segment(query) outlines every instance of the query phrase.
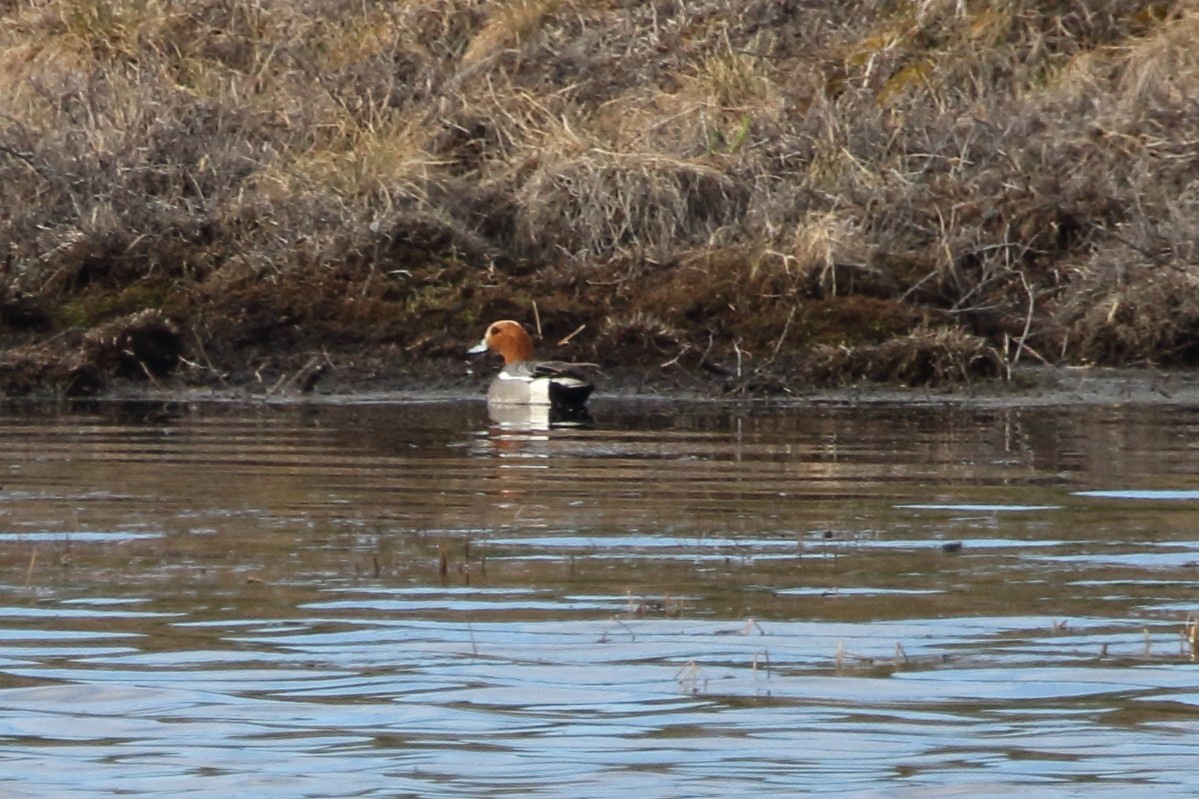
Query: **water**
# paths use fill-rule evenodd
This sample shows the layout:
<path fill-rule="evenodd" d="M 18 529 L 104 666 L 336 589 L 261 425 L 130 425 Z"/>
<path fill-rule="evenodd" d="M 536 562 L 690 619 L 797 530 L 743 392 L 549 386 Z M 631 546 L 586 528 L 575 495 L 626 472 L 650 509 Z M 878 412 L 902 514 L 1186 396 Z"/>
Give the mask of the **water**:
<path fill-rule="evenodd" d="M 594 429 L 518 430 L 491 427 L 481 402 L 318 402 L 310 404 L 111 403 L 69 408 L 6 407 L 0 421 L 0 796 L 409 797 L 991 796 L 1194 796 L 1199 790 L 1199 670 L 1192 641 L 1199 602 L 1199 409 L 1175 406 L 1016 407 L 808 403 L 785 407 L 598 401 Z"/>

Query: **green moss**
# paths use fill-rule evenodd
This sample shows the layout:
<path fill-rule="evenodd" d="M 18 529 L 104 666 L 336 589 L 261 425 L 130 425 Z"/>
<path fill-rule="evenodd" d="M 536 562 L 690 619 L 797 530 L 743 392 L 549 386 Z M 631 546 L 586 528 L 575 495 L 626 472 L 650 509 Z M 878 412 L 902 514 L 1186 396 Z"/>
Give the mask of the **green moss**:
<path fill-rule="evenodd" d="M 51 316 L 54 328 L 58 330 L 84 328 L 90 328 L 109 320 L 150 308 L 162 310 L 169 316 L 174 316 L 180 311 L 186 300 L 178 294 L 171 292 L 169 286 L 144 282 L 131 285 L 117 291 L 89 291 L 64 301 L 52 311 Z"/>

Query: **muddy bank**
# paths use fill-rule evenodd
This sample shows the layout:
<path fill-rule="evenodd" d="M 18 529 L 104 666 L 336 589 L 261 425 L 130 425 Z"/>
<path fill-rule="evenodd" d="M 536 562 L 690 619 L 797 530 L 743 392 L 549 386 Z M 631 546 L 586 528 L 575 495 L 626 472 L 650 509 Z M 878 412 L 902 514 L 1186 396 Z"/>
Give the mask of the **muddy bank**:
<path fill-rule="evenodd" d="M 453 283 L 440 274 L 431 287 L 454 294 L 453 301 L 414 311 L 402 298 L 363 297 L 363 283 L 346 280 L 314 287 L 307 281 L 241 285 L 218 292 L 206 287 L 164 290 L 168 310 L 144 309 L 106 321 L 59 331 L 51 323 L 34 330 L 10 331 L 0 362 L 0 392 L 10 396 L 90 396 L 170 385 L 256 393 L 305 392 L 326 385 L 398 388 L 454 386 L 467 380 L 464 350 L 480 338 L 488 320 L 519 318 L 534 336 L 540 357 L 596 362 L 625 389 L 655 385 L 664 390 L 735 396 L 789 395 L 815 387 L 838 387 L 866 382 L 933 387 L 1004 376 L 1010 366 L 985 339 L 929 323 L 937 314 L 926 309 L 853 296 L 797 300 L 767 310 L 750 291 L 717 295 L 706 282 L 690 290 L 660 288 L 660 271 L 612 295 L 584 285 L 569 291 L 542 276 L 515 276 L 487 284 Z M 68 298 L 67 304 L 110 305 L 129 288 L 93 288 Z M 62 314 L 62 307 L 25 296 L 20 298 L 39 320 Z M 486 356 L 474 360 L 474 371 L 495 370 Z M 676 325 L 658 322 L 669 302 Z M 701 305 L 706 310 L 690 323 L 686 318 Z M 737 302 L 749 312 L 732 313 Z"/>
<path fill-rule="evenodd" d="M 730 392 L 727 383 L 712 375 L 686 372 L 674 367 L 619 367 L 609 367 L 596 376 L 597 389 L 590 402 L 599 420 L 614 404 L 641 403 L 679 405 L 718 403 L 751 411 L 791 405 L 889 405 L 1010 409 L 1043 407 L 1126 406 L 1199 407 L 1199 374 L 1193 371 L 1127 368 L 1026 366 L 1015 369 L 1009 378 L 913 387 L 867 381 L 843 387 L 808 387 L 793 391 L 764 393 Z M 153 413 L 185 403 L 334 403 L 485 402 L 487 387 L 499 366 L 498 362 L 463 358 L 444 361 L 401 374 L 384 374 L 327 368 L 307 386 L 285 374 L 272 381 L 253 380 L 239 385 L 197 384 L 173 378 L 155 381 L 117 381 L 106 391 L 88 398 L 38 394 L 6 398 L 11 407 L 47 411 L 97 402 L 96 408 L 132 403 Z"/>
<path fill-rule="evenodd" d="M 1199 407 L 1199 375 L 1189 370 L 1132 369 L 1077 367 L 1058 368 L 1036 366 L 1019 368 L 1007 379 L 987 379 L 933 386 L 907 387 L 870 381 L 844 387 L 808 387 L 793 391 L 749 394 L 731 392 L 721 380 L 655 368 L 612 368 L 600 375 L 593 404 L 634 401 L 746 403 L 746 407 L 767 407 L 794 403 L 839 405 L 882 404 L 988 407 L 997 409 L 1066 406 L 1148 405 L 1174 407 Z M 333 374 L 310 394 L 276 392 L 269 395 L 247 390 L 222 391 L 187 389 L 112 395 L 143 398 L 248 400 L 260 399 L 346 401 L 392 401 L 476 398 L 482 402 L 494 368 L 482 368 L 477 364 L 463 364 L 424 379 L 409 375 L 400 379 L 340 380 Z"/>
<path fill-rule="evenodd" d="M 998 378 L 1029 364 L 1184 367 L 1199 364 L 1199 212 L 1193 99 L 1199 92 L 1199 13 L 1184 3 L 1065 3 L 667 2 L 658 3 L 452 0 L 398 4 L 193 2 L 47 3 L 0 5 L 0 186 L 0 394 L 86 397 L 163 385 L 256 393 L 313 390 L 334 374 L 343 385 L 428 385 L 459 380 L 459 355 L 493 319 L 515 318 L 534 331 L 543 357 L 597 361 L 607 370 L 714 394 L 768 396 L 875 383 L 936 388 Z"/>

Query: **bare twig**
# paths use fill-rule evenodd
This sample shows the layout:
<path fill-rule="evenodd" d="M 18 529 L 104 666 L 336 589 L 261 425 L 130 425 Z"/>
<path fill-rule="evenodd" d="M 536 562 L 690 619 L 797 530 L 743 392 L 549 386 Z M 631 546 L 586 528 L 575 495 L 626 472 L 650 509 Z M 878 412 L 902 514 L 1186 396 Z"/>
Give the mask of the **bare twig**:
<path fill-rule="evenodd" d="M 572 332 L 563 338 L 558 342 L 558 346 L 564 346 L 570 343 L 572 339 L 586 328 L 587 324 L 581 324 Z"/>
<path fill-rule="evenodd" d="M 34 547 L 31 552 L 30 560 L 27 568 L 25 585 L 29 587 L 32 581 L 32 576 L 36 562 L 38 549 Z"/>
<path fill-rule="evenodd" d="M 773 348 L 771 356 L 772 360 L 777 356 L 784 341 L 789 331 L 790 326 L 796 313 L 796 306 L 793 305 L 790 311 L 782 331 Z"/>
<path fill-rule="evenodd" d="M 1020 270 L 1019 275 L 1021 283 L 1028 297 L 1028 304 L 1024 327 L 1021 334 L 1017 340 L 1017 349 L 1008 368 L 1008 373 L 1009 379 L 1011 370 L 1018 364 L 1021 355 L 1025 347 L 1025 342 L 1030 332 L 1035 305 L 1035 296 L 1024 272 Z"/>

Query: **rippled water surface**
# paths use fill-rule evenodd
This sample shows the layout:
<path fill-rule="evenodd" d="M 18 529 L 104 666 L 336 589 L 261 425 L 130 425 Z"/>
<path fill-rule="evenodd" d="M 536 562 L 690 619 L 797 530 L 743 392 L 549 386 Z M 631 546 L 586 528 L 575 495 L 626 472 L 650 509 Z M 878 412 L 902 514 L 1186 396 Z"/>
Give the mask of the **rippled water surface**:
<path fill-rule="evenodd" d="M 318 402 L 310 404 L 99 404 L 82 407 L 5 407 L 0 413 L 0 789 L 3 797 L 662 797 L 797 796 L 1197 796 L 1199 789 L 1199 408 L 1146 406 L 1012 407 L 806 403 L 787 407 L 599 401 L 594 428 L 527 431 L 492 427 L 480 402 Z"/>

